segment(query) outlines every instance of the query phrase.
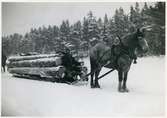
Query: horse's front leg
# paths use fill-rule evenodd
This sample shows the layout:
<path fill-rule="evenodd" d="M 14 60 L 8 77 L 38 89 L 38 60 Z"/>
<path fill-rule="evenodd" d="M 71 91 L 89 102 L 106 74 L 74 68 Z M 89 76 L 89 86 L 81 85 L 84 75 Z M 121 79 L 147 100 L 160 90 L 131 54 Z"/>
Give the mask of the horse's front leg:
<path fill-rule="evenodd" d="M 3 66 L 3 72 L 5 72 L 5 66 Z"/>
<path fill-rule="evenodd" d="M 122 87 L 123 74 L 123 73 L 120 69 L 118 72 L 119 83 L 118 84 L 118 91 L 120 92 L 124 92 L 123 88 Z"/>
<path fill-rule="evenodd" d="M 91 88 L 94 88 L 94 81 L 93 83 L 94 72 L 91 72 L 91 77 L 90 84 Z"/>
<path fill-rule="evenodd" d="M 129 92 L 128 88 L 127 88 L 126 84 L 128 73 L 129 72 L 125 72 L 124 75 L 123 85 L 122 88 L 124 91 L 125 92 Z"/>
<path fill-rule="evenodd" d="M 101 70 L 101 68 L 99 69 L 95 72 L 95 88 L 100 88 L 100 86 L 98 80 L 98 76 Z"/>

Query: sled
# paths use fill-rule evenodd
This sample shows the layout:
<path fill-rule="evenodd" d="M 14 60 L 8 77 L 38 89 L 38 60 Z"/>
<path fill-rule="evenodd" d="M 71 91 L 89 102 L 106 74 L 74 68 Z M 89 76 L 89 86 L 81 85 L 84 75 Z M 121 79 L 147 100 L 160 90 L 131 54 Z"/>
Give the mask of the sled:
<path fill-rule="evenodd" d="M 66 70 L 68 69 L 64 66 L 62 64 L 61 56 L 56 54 L 49 55 L 45 54 L 46 55 L 37 55 L 19 56 L 11 57 L 8 59 L 8 63 L 7 65 L 9 74 L 10 73 L 16 77 L 23 78 L 39 80 L 54 82 L 59 82 L 61 83 L 74 84 L 75 82 L 76 86 L 78 82 L 79 83 L 85 80 L 85 76 L 87 73 L 87 68 L 83 65 L 82 65 L 77 68 L 80 68 L 81 72 L 79 74 L 72 70 Z M 67 80 L 68 76 L 66 76 L 70 73 L 73 73 L 73 75 L 69 77 L 73 79 L 69 81 Z M 79 78 L 81 79 L 78 79 Z"/>

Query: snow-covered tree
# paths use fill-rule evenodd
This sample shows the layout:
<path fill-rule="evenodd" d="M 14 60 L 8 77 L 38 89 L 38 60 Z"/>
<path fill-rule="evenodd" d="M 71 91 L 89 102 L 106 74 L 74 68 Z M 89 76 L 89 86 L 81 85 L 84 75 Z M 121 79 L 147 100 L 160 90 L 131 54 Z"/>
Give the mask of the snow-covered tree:
<path fill-rule="evenodd" d="M 118 8 L 120 9 L 116 9 L 114 17 L 115 30 L 116 32 L 115 31 L 116 35 L 122 36 L 126 34 L 128 32 L 129 28 L 129 23 L 128 16 L 125 15 L 123 8 Z"/>
<path fill-rule="evenodd" d="M 150 19 L 148 20 L 152 28 L 151 32 L 149 32 L 148 37 L 147 35 L 150 47 L 150 51 L 151 49 L 152 53 L 157 54 L 163 54 L 164 56 L 165 52 L 165 2 L 157 2 L 152 8 L 152 6 L 148 9 L 147 9 L 146 13 L 149 17 Z"/>
<path fill-rule="evenodd" d="M 91 10 L 84 18 L 82 22 L 78 21 L 70 25 L 68 20 L 63 20 L 61 25 L 59 26 L 54 25 L 54 26 L 49 25 L 48 27 L 45 26 L 37 28 L 31 28 L 29 32 L 24 35 L 17 34 L 17 33 L 2 37 L 2 49 L 6 51 L 8 55 L 13 54 L 30 52 L 35 51 L 33 52 L 48 53 L 54 51 L 62 50 L 66 44 L 70 44 L 74 45 L 77 50 L 80 44 L 87 45 L 83 47 L 89 47 L 91 43 L 96 44 L 100 39 L 103 40 L 106 38 L 112 45 L 117 36 L 117 35 L 122 36 L 127 35 L 125 34 L 134 32 L 137 28 L 151 26 L 150 31 L 146 31 L 146 38 L 149 44 L 150 50 L 149 49 L 150 54 L 165 54 L 165 2 L 158 2 L 152 6 L 148 6 L 146 2 L 144 3 L 144 7 L 142 8 L 139 7 L 139 3 L 136 2 L 135 6 L 130 6 L 130 13 L 126 15 L 123 8 L 116 9 L 114 16 L 107 16 L 107 14 L 104 14 L 104 17 L 96 19 Z M 90 48 L 85 48 L 84 50 L 88 49 Z"/>
<path fill-rule="evenodd" d="M 95 16 L 94 17 L 92 11 L 90 11 L 87 16 L 88 24 L 88 32 L 89 40 L 96 39 L 100 38 L 98 36 L 98 32 L 99 34 L 98 29 L 97 22 Z"/>
<path fill-rule="evenodd" d="M 88 28 L 89 25 L 88 20 L 84 17 L 83 21 L 82 32 L 82 40 L 85 41 L 89 42 L 89 30 L 88 32 L 89 26 Z"/>
<path fill-rule="evenodd" d="M 102 36 L 103 40 L 108 42 L 108 31 L 109 23 L 108 19 L 107 14 L 105 14 L 104 19 L 104 21 L 102 31 Z"/>
<path fill-rule="evenodd" d="M 66 21 L 62 21 L 62 24 L 60 26 L 60 38 L 65 41 L 67 41 L 69 39 L 70 31 L 70 27 L 69 22 L 67 19 Z"/>

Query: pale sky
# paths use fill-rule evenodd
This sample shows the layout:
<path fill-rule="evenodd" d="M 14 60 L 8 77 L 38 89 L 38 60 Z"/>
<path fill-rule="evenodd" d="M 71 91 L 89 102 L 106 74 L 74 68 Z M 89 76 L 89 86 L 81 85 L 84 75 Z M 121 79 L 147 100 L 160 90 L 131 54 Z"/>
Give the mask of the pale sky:
<path fill-rule="evenodd" d="M 134 7 L 135 3 L 133 2 L 121 2 L 115 3 L 117 2 L 109 3 L 15 3 L 9 2 L 11 3 L 2 3 L 2 36 L 7 35 L 15 33 L 25 34 L 25 33 L 30 31 L 30 28 L 37 28 L 41 26 L 55 25 L 59 26 L 62 22 L 62 20 L 64 20 L 68 19 L 70 23 L 71 24 L 72 24 L 78 20 L 83 20 L 83 17 L 87 15 L 87 13 L 91 10 L 96 18 L 100 18 L 99 17 L 103 18 L 105 14 L 106 13 L 110 18 L 114 15 L 116 8 L 122 7 L 127 14 L 130 10 L 130 6 L 133 5 Z M 139 3 L 140 7 L 144 7 L 143 6 L 144 3 Z"/>

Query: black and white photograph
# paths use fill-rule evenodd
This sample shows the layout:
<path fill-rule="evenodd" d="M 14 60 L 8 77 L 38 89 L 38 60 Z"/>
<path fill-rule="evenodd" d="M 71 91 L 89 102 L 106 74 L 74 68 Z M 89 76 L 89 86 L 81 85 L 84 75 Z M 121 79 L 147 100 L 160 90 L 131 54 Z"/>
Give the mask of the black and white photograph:
<path fill-rule="evenodd" d="M 165 16 L 166 1 L 146 1 L 134 1 L 130 2 L 123 1 L 101 2 L 53 2 L 49 1 L 41 2 L 1 2 L 1 93 L 1 117 L 16 116 L 31 116 L 78 117 L 165 117 L 165 59 Z"/>

